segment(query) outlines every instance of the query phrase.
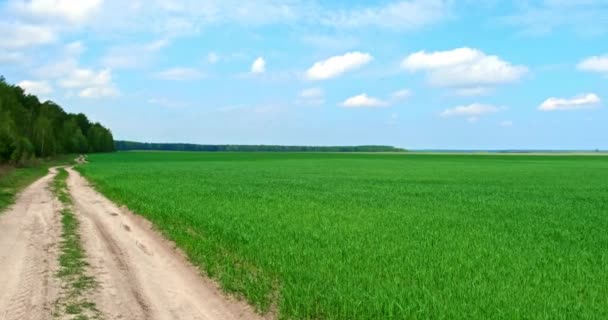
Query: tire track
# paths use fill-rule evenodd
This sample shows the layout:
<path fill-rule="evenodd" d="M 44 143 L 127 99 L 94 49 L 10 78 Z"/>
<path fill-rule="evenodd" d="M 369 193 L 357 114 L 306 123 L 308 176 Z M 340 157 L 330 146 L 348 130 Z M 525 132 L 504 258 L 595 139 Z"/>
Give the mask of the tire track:
<path fill-rule="evenodd" d="M 94 300 L 106 319 L 150 319 L 154 320 L 175 319 L 263 319 L 246 304 L 224 296 L 215 284 L 201 277 L 197 269 L 190 265 L 182 255 L 174 249 L 172 245 L 153 230 L 150 224 L 142 218 L 118 207 L 93 189 L 89 185 L 76 171 L 69 169 L 68 185 L 76 214 L 80 221 L 83 244 L 87 254 L 93 275 L 99 283 L 99 288 L 94 294 Z"/>

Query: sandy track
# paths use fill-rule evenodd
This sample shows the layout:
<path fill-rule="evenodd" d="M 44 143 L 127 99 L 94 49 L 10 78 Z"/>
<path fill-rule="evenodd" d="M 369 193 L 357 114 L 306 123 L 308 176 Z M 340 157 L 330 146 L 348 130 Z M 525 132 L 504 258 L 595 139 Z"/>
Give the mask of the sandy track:
<path fill-rule="evenodd" d="M 10 320 L 25 319 L 39 320 L 51 318 L 52 307 L 59 290 L 59 286 L 55 273 L 58 267 L 57 262 L 58 251 L 57 246 L 61 232 L 60 215 L 59 210 L 60 206 L 48 188 L 50 183 L 57 172 L 51 168 L 51 172 L 28 187 L 18 196 L 16 203 L 5 212 L 0 214 L 0 319 Z"/>
<path fill-rule="evenodd" d="M 252 309 L 244 303 L 225 298 L 213 283 L 202 278 L 188 262 L 142 218 L 121 209 L 90 187 L 88 183 L 76 171 L 69 169 L 68 187 L 73 200 L 76 213 L 81 222 L 81 233 L 83 244 L 91 265 L 91 273 L 100 285 L 93 295 L 93 300 L 107 319 L 259 319 Z"/>

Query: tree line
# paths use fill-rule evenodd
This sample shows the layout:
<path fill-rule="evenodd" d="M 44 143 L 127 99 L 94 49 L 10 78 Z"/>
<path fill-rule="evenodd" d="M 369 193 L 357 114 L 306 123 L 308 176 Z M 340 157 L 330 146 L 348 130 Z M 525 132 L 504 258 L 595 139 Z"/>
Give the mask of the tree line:
<path fill-rule="evenodd" d="M 37 96 L 28 94 L 19 86 L 8 84 L 4 77 L 0 76 L 0 163 L 9 163 L 17 165 L 21 165 L 33 159 L 53 156 L 62 154 L 77 153 L 106 152 L 114 151 L 114 143 L 111 131 L 98 123 L 92 123 L 83 113 L 75 114 L 67 113 L 61 107 L 52 101 L 40 102 Z"/>
<path fill-rule="evenodd" d="M 375 145 L 365 146 L 293 146 L 271 145 L 207 145 L 195 144 L 173 143 L 145 143 L 129 141 L 115 141 L 115 149 L 119 151 L 133 151 L 137 150 L 150 151 L 195 151 L 218 152 L 311 152 L 402 152 L 406 150 L 388 146 L 379 146 Z"/>

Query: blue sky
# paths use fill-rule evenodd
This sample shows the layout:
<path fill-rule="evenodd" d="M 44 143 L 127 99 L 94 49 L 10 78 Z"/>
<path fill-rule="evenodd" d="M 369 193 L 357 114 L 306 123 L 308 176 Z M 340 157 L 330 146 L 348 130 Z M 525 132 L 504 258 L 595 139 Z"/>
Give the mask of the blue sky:
<path fill-rule="evenodd" d="M 348 1 L 194 0 L 73 0 L 0 0 L 0 74 L 32 93 L 53 100 L 71 112 L 83 112 L 112 129 L 115 138 L 140 141 L 226 144 L 350 145 L 383 144 L 408 148 L 481 149 L 523 148 L 536 149 L 608 149 L 608 0 L 483 1 L 463 0 Z"/>

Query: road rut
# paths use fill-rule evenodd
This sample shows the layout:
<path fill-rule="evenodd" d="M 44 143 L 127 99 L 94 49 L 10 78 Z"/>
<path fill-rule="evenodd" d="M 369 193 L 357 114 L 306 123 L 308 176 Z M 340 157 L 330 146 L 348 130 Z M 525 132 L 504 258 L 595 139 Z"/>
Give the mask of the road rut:
<path fill-rule="evenodd" d="M 97 306 L 108 319 L 245 319 L 257 319 L 261 318 L 245 303 L 226 298 L 213 283 L 202 278 L 199 274 L 172 245 L 151 228 L 150 224 L 143 219 L 119 207 L 97 192 L 75 170 L 69 169 L 68 188 L 73 199 L 75 212 L 81 221 L 81 237 L 91 265 L 92 274 L 100 284 L 100 289 L 93 294 Z"/>

